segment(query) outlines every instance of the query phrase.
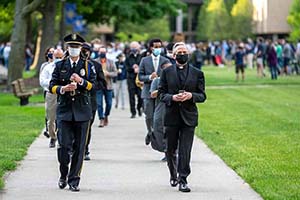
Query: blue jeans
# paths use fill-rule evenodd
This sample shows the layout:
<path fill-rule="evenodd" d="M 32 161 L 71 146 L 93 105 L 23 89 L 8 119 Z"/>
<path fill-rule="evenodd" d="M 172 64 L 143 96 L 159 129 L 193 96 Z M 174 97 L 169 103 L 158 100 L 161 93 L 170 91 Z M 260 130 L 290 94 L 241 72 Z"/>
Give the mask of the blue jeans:
<path fill-rule="evenodd" d="M 109 90 L 103 89 L 105 90 L 99 90 L 96 92 L 97 104 L 98 113 L 99 119 L 104 119 L 104 117 L 109 116 L 111 110 L 112 104 L 112 98 L 113 90 Z M 103 97 L 104 95 L 106 107 L 105 108 L 105 113 L 103 113 Z"/>
<path fill-rule="evenodd" d="M 271 79 L 277 79 L 277 67 L 274 65 L 270 65 Z"/>

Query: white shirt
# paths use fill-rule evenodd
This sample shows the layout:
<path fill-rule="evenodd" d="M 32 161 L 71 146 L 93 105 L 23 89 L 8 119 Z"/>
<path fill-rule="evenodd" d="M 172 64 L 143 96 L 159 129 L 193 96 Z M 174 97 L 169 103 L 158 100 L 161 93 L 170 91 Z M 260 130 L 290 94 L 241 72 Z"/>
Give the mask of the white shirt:
<path fill-rule="evenodd" d="M 40 73 L 39 81 L 41 86 L 45 91 L 49 91 L 49 87 L 50 81 L 52 77 L 52 74 L 54 70 L 55 66 L 55 62 L 51 62 L 51 63 L 46 64 Z"/>
<path fill-rule="evenodd" d="M 155 56 L 152 54 L 151 53 L 153 65 L 156 73 L 159 65 L 159 63 L 160 55 L 156 56 Z"/>
<path fill-rule="evenodd" d="M 75 62 L 77 66 L 79 59 L 79 55 L 76 61 L 73 61 L 70 56 L 69 60 L 71 64 L 72 69 L 73 67 L 73 63 Z"/>

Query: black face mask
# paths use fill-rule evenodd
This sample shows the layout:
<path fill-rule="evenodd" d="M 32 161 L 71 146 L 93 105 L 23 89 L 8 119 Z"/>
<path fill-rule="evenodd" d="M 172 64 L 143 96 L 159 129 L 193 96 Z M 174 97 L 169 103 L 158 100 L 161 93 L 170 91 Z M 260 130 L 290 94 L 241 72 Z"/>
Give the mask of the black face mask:
<path fill-rule="evenodd" d="M 53 59 L 53 53 L 48 53 L 47 55 L 49 59 Z"/>
<path fill-rule="evenodd" d="M 176 56 L 176 60 L 179 64 L 183 64 L 187 63 L 187 62 L 189 58 L 188 54 L 177 54 Z"/>
<path fill-rule="evenodd" d="M 104 53 L 100 53 L 99 57 L 100 55 L 100 58 L 106 58 L 106 54 Z"/>

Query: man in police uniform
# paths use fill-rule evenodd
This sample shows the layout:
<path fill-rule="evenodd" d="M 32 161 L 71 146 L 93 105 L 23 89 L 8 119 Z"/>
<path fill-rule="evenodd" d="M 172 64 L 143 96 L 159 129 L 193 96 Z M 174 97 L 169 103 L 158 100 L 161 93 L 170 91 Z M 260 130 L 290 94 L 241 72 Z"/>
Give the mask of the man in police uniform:
<path fill-rule="evenodd" d="M 79 57 L 82 43 L 85 42 L 83 38 L 76 34 L 69 34 L 64 39 L 68 46 L 68 55 L 64 60 L 57 62 L 50 82 L 49 91 L 58 95 L 57 105 L 58 147 L 58 160 L 60 164 L 60 171 L 61 175 L 58 184 L 60 189 L 66 188 L 67 182 L 70 190 L 75 192 L 79 190 L 80 175 L 83 162 L 84 152 L 89 124 L 92 114 L 91 102 L 88 93 L 92 89 L 95 78 L 95 69 L 93 66 L 90 71 L 86 66 L 88 66 L 88 62 Z M 69 163 L 71 162 L 70 171 L 69 168 Z"/>

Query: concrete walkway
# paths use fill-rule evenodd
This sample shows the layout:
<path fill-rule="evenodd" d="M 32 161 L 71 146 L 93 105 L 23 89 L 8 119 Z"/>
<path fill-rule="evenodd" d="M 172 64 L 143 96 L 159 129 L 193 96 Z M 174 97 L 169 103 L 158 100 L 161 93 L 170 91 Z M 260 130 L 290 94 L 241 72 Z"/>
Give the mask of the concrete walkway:
<path fill-rule="evenodd" d="M 192 191 L 191 193 L 180 193 L 177 188 L 171 188 L 169 185 L 169 174 L 167 168 L 166 163 L 160 161 L 163 155 L 144 145 L 145 126 L 143 118 L 129 119 L 129 114 L 127 110 L 119 110 L 113 109 L 109 126 L 104 128 L 97 128 L 98 121 L 94 124 L 92 133 L 91 156 L 92 161 L 85 161 L 81 177 L 80 192 L 76 193 L 71 192 L 67 189 L 62 190 L 58 189 L 57 183 L 59 175 L 58 166 L 56 155 L 56 149 L 48 149 L 48 140 L 42 135 L 36 139 L 30 148 L 28 154 L 20 164 L 17 170 L 8 175 L 6 181 L 6 185 L 0 196 L 0 200 L 61 200 L 74 200 L 79 199 L 94 200 L 98 199 L 109 200 L 153 200 L 157 199 L 161 200 L 182 199 L 197 200 L 201 199 L 206 200 L 254 200 L 262 198 L 250 188 L 235 172 L 225 165 L 221 159 L 209 150 L 205 144 L 199 139 L 195 139 L 193 148 L 192 161 L 192 173 L 188 180 Z"/>

